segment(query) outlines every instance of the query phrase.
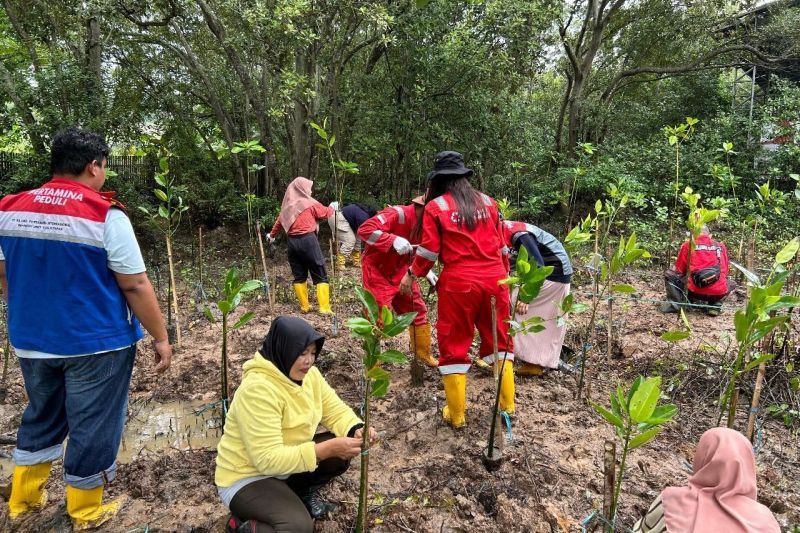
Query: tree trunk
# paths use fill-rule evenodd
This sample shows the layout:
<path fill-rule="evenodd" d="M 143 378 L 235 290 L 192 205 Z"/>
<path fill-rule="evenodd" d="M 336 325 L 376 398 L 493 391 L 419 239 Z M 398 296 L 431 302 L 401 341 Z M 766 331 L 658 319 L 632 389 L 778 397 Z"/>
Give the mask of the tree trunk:
<path fill-rule="evenodd" d="M 100 26 L 100 22 L 97 13 L 91 12 L 86 22 L 87 37 L 86 44 L 87 92 L 87 100 L 93 103 L 89 107 L 94 119 L 101 118 L 104 114 L 104 100 L 102 77 L 102 46 Z"/>

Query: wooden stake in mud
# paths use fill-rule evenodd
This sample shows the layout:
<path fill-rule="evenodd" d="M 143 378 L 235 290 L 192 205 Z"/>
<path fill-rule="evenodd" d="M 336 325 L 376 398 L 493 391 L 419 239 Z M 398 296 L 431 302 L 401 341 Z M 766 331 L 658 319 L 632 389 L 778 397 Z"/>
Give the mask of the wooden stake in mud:
<path fill-rule="evenodd" d="M 198 230 L 198 240 L 199 238 L 198 247 L 198 264 L 199 282 L 201 290 L 204 294 L 203 279 L 203 237 L 202 226 L 200 226 Z"/>
<path fill-rule="evenodd" d="M 604 444 L 604 459 L 603 463 L 604 467 L 603 509 L 603 516 L 608 520 L 612 520 L 611 515 L 613 504 L 614 493 L 616 482 L 616 446 L 615 441 L 606 440 Z"/>
<path fill-rule="evenodd" d="M 270 313 L 274 315 L 273 300 L 271 296 L 271 291 L 265 253 L 261 233 L 261 228 L 260 221 L 256 221 L 256 230 L 258 237 L 258 242 L 264 275 L 265 287 L 270 307 Z"/>
<path fill-rule="evenodd" d="M 175 280 L 172 247 L 171 240 L 171 236 L 167 234 L 166 241 L 167 251 L 170 275 L 170 285 L 171 287 L 174 322 L 176 335 L 175 340 L 177 346 L 180 347 L 181 343 L 181 336 L 179 310 Z"/>
<path fill-rule="evenodd" d="M 766 362 L 763 362 L 759 365 L 748 420 L 746 432 L 746 436 L 752 443 L 754 438 L 755 423 L 762 391 L 766 368 Z"/>

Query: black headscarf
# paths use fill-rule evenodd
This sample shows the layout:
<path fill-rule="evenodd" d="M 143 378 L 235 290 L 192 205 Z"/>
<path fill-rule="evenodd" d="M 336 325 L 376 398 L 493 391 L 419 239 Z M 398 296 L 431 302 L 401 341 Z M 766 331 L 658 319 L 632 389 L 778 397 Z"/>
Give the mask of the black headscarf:
<path fill-rule="evenodd" d="M 310 344 L 316 343 L 315 359 L 319 356 L 325 339 L 323 335 L 317 331 L 306 321 L 300 318 L 291 316 L 279 316 L 274 319 L 259 351 L 262 356 L 273 363 L 287 378 L 292 379 L 289 375 L 290 370 L 296 360 Z M 300 382 L 292 380 L 299 384 Z"/>

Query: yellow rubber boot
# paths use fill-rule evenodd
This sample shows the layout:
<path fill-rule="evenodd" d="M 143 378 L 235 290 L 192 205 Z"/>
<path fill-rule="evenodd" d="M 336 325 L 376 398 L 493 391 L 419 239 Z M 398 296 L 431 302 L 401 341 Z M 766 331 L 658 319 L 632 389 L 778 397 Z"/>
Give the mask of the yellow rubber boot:
<path fill-rule="evenodd" d="M 443 376 L 443 382 L 447 404 L 443 409 L 443 420 L 456 429 L 462 427 L 465 422 L 466 396 L 466 374 L 449 374 Z"/>
<path fill-rule="evenodd" d="M 316 288 L 317 301 L 319 308 L 319 312 L 322 314 L 333 314 L 330 306 L 329 290 L 330 291 L 328 283 L 317 283 Z"/>
<path fill-rule="evenodd" d="M 298 301 L 300 305 L 300 311 L 303 313 L 308 313 L 310 310 L 310 306 L 308 296 L 308 287 L 307 283 L 303 282 L 304 283 L 294 283 L 293 285 Z"/>
<path fill-rule="evenodd" d="M 528 363 L 522 363 L 516 370 L 516 375 L 529 376 L 542 376 L 544 373 L 544 367 L 536 364 Z"/>
<path fill-rule="evenodd" d="M 515 414 L 515 390 L 513 361 L 506 361 L 502 366 L 502 377 L 499 404 L 499 409 L 506 412 L 510 415 Z"/>
<path fill-rule="evenodd" d="M 361 268 L 361 252 L 357 250 L 356 250 L 352 252 L 351 257 L 353 265 L 353 266 Z"/>
<path fill-rule="evenodd" d="M 12 520 L 24 514 L 40 510 L 47 503 L 47 493 L 44 488 L 51 470 L 51 462 L 32 465 L 17 465 L 14 469 L 10 496 L 8 501 L 9 515 Z"/>
<path fill-rule="evenodd" d="M 431 354 L 431 325 L 427 323 L 421 326 L 410 326 L 409 331 L 411 350 L 419 361 L 430 367 L 438 367 L 438 362 Z"/>
<path fill-rule="evenodd" d="M 343 254 L 339 253 L 336 256 L 337 271 L 341 272 L 345 269 L 346 265 L 346 258 Z"/>
<path fill-rule="evenodd" d="M 67 484 L 66 489 L 67 511 L 72 519 L 74 531 L 94 529 L 105 523 L 116 515 L 123 502 L 118 499 L 102 505 L 103 486 L 90 489 L 80 489 Z"/>

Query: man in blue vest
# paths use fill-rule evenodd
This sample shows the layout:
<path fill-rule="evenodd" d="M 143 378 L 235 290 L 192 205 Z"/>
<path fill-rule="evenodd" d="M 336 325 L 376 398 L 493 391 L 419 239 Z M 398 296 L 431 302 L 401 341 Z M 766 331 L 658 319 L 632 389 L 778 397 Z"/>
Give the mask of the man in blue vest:
<path fill-rule="evenodd" d="M 64 457 L 67 509 L 76 531 L 96 527 L 116 515 L 121 502 L 102 503 L 104 485 L 115 477 L 117 453 L 127 412 L 127 399 L 137 342 L 143 337 L 139 321 L 153 337 L 157 373 L 168 369 L 172 354 L 164 321 L 129 220 L 112 194 L 99 192 L 105 182 L 108 147 L 100 135 L 75 129 L 58 132 L 53 141 L 51 153 L 52 180 L 37 189 L 7 196 L 0 201 L 0 287 L 8 303 L 9 335 L 19 359 L 29 403 L 22 416 L 13 457 L 15 464 L 9 506 L 11 520 L 42 508 L 48 498 L 44 489 L 53 461 L 62 457 L 64 439 L 69 438 Z"/>

